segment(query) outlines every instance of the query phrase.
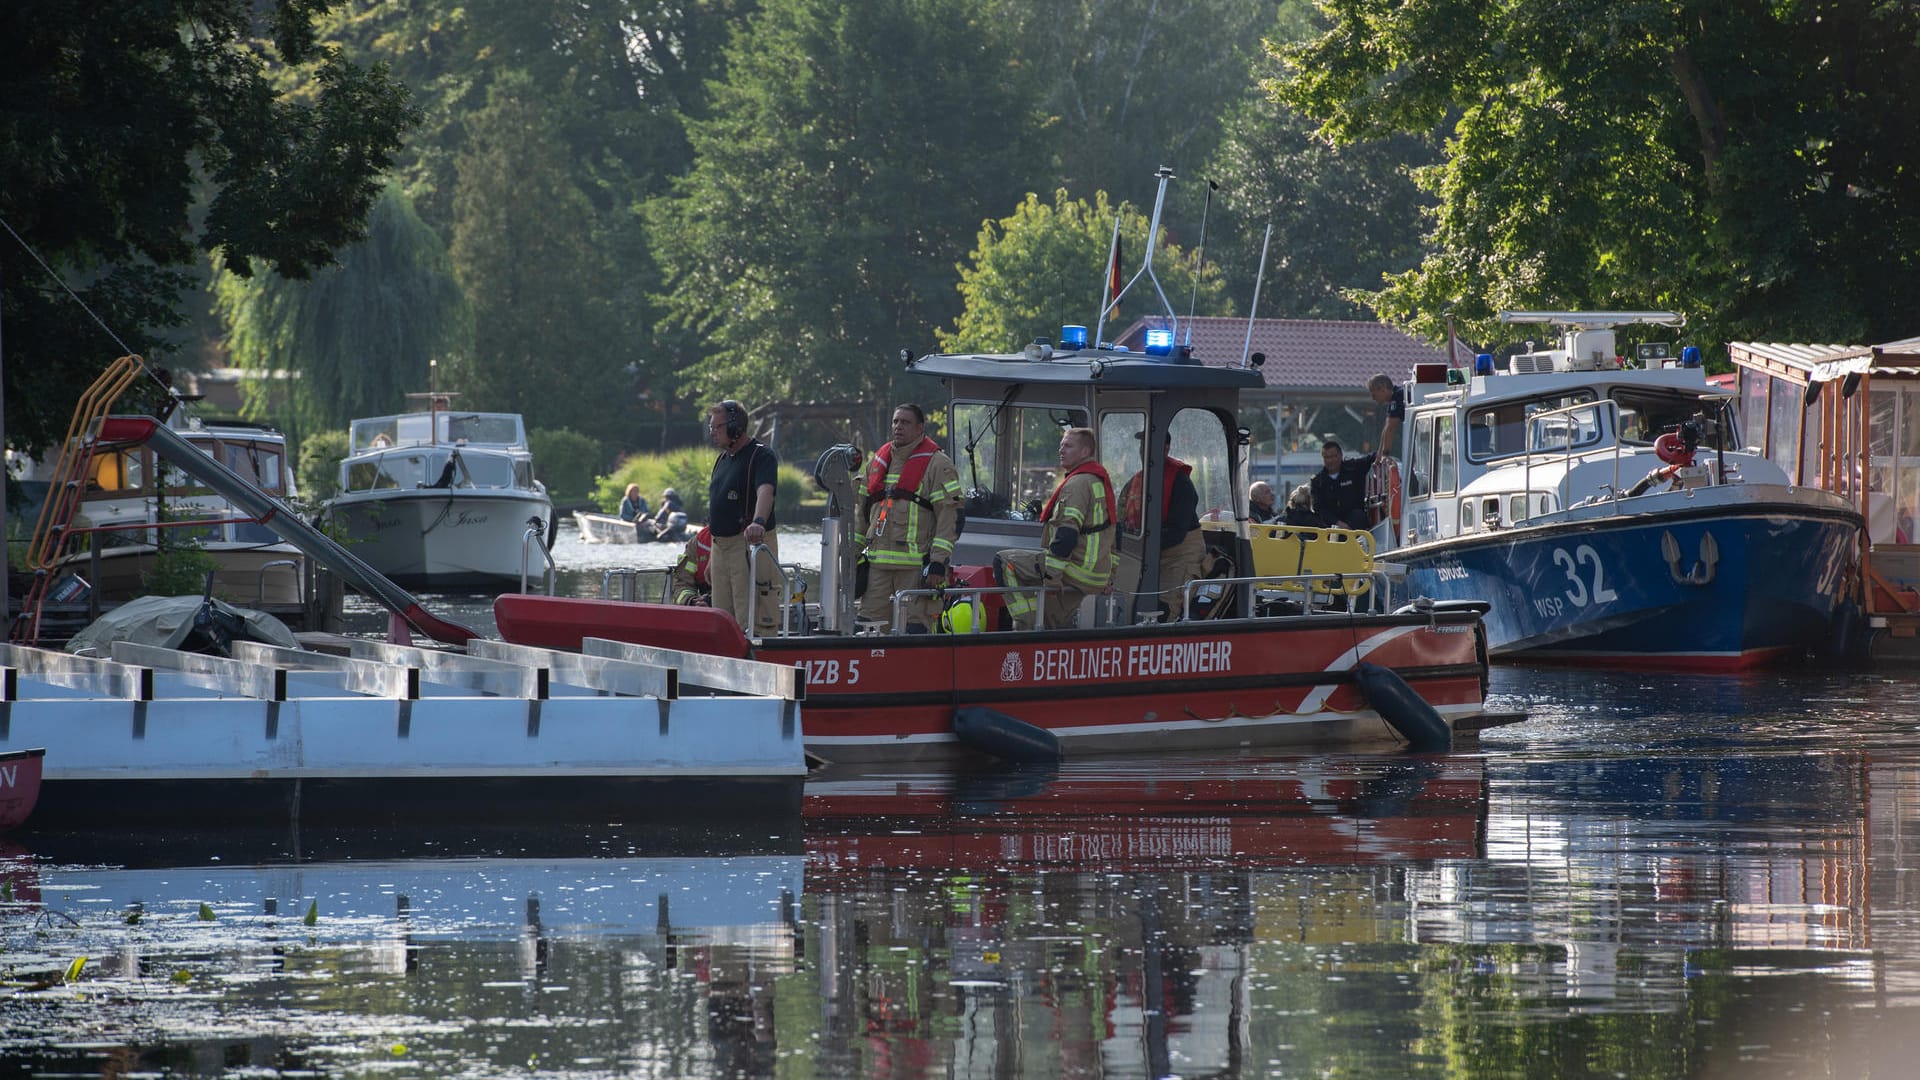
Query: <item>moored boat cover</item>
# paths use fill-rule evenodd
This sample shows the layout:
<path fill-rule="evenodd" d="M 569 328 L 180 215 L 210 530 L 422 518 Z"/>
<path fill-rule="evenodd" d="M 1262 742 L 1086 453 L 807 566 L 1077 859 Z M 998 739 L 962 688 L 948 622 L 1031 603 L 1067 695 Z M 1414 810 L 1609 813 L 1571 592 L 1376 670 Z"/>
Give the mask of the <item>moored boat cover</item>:
<path fill-rule="evenodd" d="M 188 640 L 195 636 L 197 615 L 203 603 L 212 603 L 231 639 L 250 640 L 288 648 L 299 648 L 299 642 L 283 622 L 266 612 L 236 607 L 216 598 L 208 601 L 199 596 L 143 596 L 106 613 L 67 641 L 66 652 L 103 657 L 111 655 L 113 641 L 127 641 L 166 648 L 203 651 Z"/>

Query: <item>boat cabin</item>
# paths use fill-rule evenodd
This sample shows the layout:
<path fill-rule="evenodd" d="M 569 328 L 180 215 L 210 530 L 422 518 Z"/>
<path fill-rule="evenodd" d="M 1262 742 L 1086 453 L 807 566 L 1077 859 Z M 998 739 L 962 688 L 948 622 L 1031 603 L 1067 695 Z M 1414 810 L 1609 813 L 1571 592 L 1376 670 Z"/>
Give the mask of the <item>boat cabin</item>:
<path fill-rule="evenodd" d="M 1376 540 L 1382 550 L 1517 526 L 1532 518 L 1627 492 L 1664 461 L 1657 450 L 1663 436 L 1682 438 L 1688 451 L 1710 451 L 1661 480 L 1677 488 L 1734 479 L 1744 467 L 1750 481 L 1775 480 L 1727 459 L 1726 452 L 1741 447 L 1732 394 L 1706 383 L 1697 348 L 1688 348 L 1675 360 L 1668 345 L 1641 346 L 1632 361 L 1618 354 L 1612 328 L 1576 328 L 1565 334 L 1559 348 L 1530 348 L 1513 356 L 1506 370 L 1496 369 L 1490 354 L 1479 354 L 1472 370 L 1436 364 L 1419 364 L 1407 389 L 1408 411 L 1402 426 L 1398 477 L 1376 480 L 1377 513 Z"/>
<path fill-rule="evenodd" d="M 1041 509 L 1058 482 L 1058 443 L 1066 427 L 1089 427 L 1096 433 L 1097 457 L 1113 481 L 1117 500 L 1144 468 L 1143 509 L 1136 521 L 1118 523 L 1122 563 L 1114 589 L 1131 596 L 1127 621 L 1159 610 L 1158 554 L 1166 455 L 1190 465 L 1203 521 L 1232 523 L 1245 517 L 1247 433 L 1236 426 L 1235 413 L 1240 392 L 1262 384 L 1253 368 L 1211 367 L 1177 350 L 1154 354 L 1115 349 L 1062 348 L 1037 343 L 1016 354 L 927 355 L 908 364 L 913 373 L 941 378 L 948 389 L 948 451 L 958 467 L 966 497 L 966 521 L 954 558 L 960 565 L 991 565 L 996 550 L 1039 548 L 1042 534 Z M 1240 567 L 1250 567 L 1242 535 L 1235 550 L 1221 550 Z M 1210 545 L 1230 543 L 1210 530 Z M 1140 559 L 1141 551 L 1156 552 L 1156 558 Z"/>
<path fill-rule="evenodd" d="M 533 468 L 522 418 L 518 414 L 458 412 L 437 408 L 430 411 L 359 419 L 351 423 L 349 456 L 340 466 L 341 492 L 442 487 L 528 489 L 534 486 Z"/>
<path fill-rule="evenodd" d="M 126 519 L 154 521 L 163 497 L 169 517 L 200 516 L 209 509 L 225 515 L 227 503 L 208 488 L 158 458 L 150 447 L 143 445 L 102 445 L 95 450 L 88 465 L 81 512 L 93 520 Z M 187 421 L 177 430 L 186 441 L 274 497 L 285 499 L 293 496 L 293 480 L 283 435 L 268 427 L 236 420 L 204 425 L 196 418 Z M 220 524 L 185 526 L 184 531 L 203 541 L 268 544 L 280 543 L 278 533 L 262 523 L 232 517 Z M 101 533 L 102 544 L 155 544 L 150 531 Z"/>
<path fill-rule="evenodd" d="M 1874 346 L 1732 342 L 1728 348 L 1738 376 L 1738 392 L 1750 441 L 1799 483 L 1844 495 L 1866 520 L 1863 559 L 1867 615 L 1874 628 L 1893 638 L 1901 655 L 1920 655 L 1920 508 L 1920 337 Z M 1876 640 L 1876 655 L 1886 651 Z"/>

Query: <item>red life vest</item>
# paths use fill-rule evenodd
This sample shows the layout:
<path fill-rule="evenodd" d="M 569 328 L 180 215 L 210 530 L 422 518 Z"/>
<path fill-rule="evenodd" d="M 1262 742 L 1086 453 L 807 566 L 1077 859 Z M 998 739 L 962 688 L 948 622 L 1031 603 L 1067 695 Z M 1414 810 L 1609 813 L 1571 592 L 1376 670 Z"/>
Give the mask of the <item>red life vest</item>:
<path fill-rule="evenodd" d="M 1131 478 L 1121 502 L 1126 508 L 1126 528 L 1131 532 L 1138 532 L 1142 527 L 1141 515 L 1142 509 L 1140 498 L 1144 475 L 1144 469 Z M 1191 474 L 1192 466 L 1168 455 L 1163 472 L 1163 489 L 1161 509 L 1163 523 L 1172 498 L 1176 480 L 1181 476 Z"/>
<path fill-rule="evenodd" d="M 923 437 L 920 443 L 912 448 L 908 459 L 902 469 L 896 487 L 890 491 L 885 488 L 886 478 L 891 471 L 894 443 L 884 443 L 876 452 L 868 467 L 866 481 L 867 494 L 872 498 L 893 497 L 900 495 L 916 496 L 934 454 L 941 449 L 931 438 Z"/>
<path fill-rule="evenodd" d="M 690 569 L 696 582 L 710 585 L 709 568 L 712 546 L 712 537 L 710 528 L 703 526 L 692 539 L 692 550 L 683 556 L 680 565 L 683 569 Z"/>
<path fill-rule="evenodd" d="M 870 500 L 884 499 L 875 530 L 884 526 L 895 498 L 905 498 L 931 509 L 933 504 L 917 493 L 935 454 L 941 449 L 931 438 L 924 437 L 911 451 L 901 470 L 897 484 L 891 488 L 886 488 L 886 481 L 892 467 L 894 444 L 889 441 L 879 448 L 869 463 L 866 479 L 866 490 Z"/>
<path fill-rule="evenodd" d="M 1038 519 L 1043 522 L 1050 520 L 1060 494 L 1069 479 L 1083 473 L 1090 474 L 1103 483 L 1106 520 L 1097 526 L 1089 526 L 1081 531 L 1098 531 L 1112 524 L 1117 518 L 1115 493 L 1109 474 L 1097 460 L 1090 459 L 1067 473 L 1048 500 Z"/>

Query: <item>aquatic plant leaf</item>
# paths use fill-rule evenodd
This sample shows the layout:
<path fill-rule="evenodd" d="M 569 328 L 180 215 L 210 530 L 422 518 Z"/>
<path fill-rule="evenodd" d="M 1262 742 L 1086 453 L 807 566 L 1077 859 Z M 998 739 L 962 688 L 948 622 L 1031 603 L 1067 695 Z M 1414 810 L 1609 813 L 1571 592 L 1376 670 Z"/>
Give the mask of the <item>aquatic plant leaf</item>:
<path fill-rule="evenodd" d="M 207 903 L 203 902 L 199 905 L 198 916 L 199 921 L 215 921 L 215 914 L 212 908 Z"/>
<path fill-rule="evenodd" d="M 390 1048 L 390 1054 L 395 1057 L 401 1057 L 409 1054 L 409 1048 L 403 1043 L 395 1043 Z"/>
<path fill-rule="evenodd" d="M 310 903 L 310 907 L 304 917 L 303 921 L 306 926 L 313 926 L 317 924 L 317 899 Z"/>
<path fill-rule="evenodd" d="M 139 924 L 143 916 L 143 911 L 139 909 L 135 909 L 128 912 L 125 919 L 125 923 L 130 926 Z"/>
<path fill-rule="evenodd" d="M 85 955 L 75 958 L 66 971 L 64 982 L 69 983 L 77 982 L 88 959 Z"/>
<path fill-rule="evenodd" d="M 8 881 L 0 882 L 0 901 L 11 902 L 14 900 L 14 892 L 12 883 L 9 879 Z"/>
<path fill-rule="evenodd" d="M 185 969 L 178 969 L 170 977 L 172 982 L 179 985 L 184 985 L 190 982 L 193 977 L 191 972 Z"/>

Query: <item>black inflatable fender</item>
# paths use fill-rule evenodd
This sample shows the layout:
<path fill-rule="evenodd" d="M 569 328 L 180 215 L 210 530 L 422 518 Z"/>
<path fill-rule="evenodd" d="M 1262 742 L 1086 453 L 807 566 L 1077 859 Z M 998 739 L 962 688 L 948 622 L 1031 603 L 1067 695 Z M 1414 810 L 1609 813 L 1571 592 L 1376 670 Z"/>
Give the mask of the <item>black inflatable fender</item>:
<path fill-rule="evenodd" d="M 1058 740 L 1052 732 L 1005 714 L 980 706 L 966 706 L 955 711 L 951 728 L 960 743 L 1008 761 L 1020 763 L 1043 763 L 1057 761 L 1062 757 Z"/>
<path fill-rule="evenodd" d="M 1451 749 L 1452 732 L 1437 710 L 1420 696 L 1393 670 L 1367 662 L 1359 662 L 1351 668 L 1354 679 L 1367 703 L 1381 715 L 1393 729 L 1408 741 L 1409 748 L 1417 752 L 1439 752 Z"/>

